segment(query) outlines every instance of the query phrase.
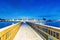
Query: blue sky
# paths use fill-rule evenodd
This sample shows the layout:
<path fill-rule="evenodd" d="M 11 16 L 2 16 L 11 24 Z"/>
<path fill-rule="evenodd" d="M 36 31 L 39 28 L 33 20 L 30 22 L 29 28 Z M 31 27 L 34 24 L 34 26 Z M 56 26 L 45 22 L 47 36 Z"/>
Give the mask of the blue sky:
<path fill-rule="evenodd" d="M 0 0 L 0 18 L 10 19 L 15 18 L 16 19 L 22 17 L 31 17 L 38 18 L 39 19 L 44 17 L 48 19 L 60 19 L 60 0 Z"/>

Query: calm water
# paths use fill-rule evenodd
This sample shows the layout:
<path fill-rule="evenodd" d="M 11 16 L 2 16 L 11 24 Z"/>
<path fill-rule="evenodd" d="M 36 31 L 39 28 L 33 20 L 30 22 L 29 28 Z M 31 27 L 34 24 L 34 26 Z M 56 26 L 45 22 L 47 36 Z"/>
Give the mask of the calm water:
<path fill-rule="evenodd" d="M 48 25 L 58 27 L 60 28 L 60 22 L 47 22 L 44 24 Z"/>
<path fill-rule="evenodd" d="M 13 24 L 14 23 L 18 23 L 16 22 L 0 22 L 0 29 L 8 26 Z"/>

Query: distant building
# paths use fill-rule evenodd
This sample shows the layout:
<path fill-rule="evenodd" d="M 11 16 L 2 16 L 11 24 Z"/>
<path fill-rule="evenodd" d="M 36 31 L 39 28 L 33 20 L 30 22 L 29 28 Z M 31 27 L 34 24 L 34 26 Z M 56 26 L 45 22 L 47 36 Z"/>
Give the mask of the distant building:
<path fill-rule="evenodd" d="M 44 21 L 46 21 L 46 18 L 43 18 Z"/>
<path fill-rule="evenodd" d="M 0 18 L 0 22 L 6 21 L 6 19 L 4 19 Z"/>

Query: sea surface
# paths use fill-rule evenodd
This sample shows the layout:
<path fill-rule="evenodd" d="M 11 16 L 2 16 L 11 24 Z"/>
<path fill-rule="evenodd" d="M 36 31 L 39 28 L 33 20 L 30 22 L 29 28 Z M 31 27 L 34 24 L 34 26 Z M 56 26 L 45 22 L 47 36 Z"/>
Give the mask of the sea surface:
<path fill-rule="evenodd" d="M 43 24 L 51 26 L 58 27 L 60 28 L 60 22 L 46 22 Z"/>
<path fill-rule="evenodd" d="M 8 26 L 14 24 L 18 22 L 0 22 L 0 29 Z"/>

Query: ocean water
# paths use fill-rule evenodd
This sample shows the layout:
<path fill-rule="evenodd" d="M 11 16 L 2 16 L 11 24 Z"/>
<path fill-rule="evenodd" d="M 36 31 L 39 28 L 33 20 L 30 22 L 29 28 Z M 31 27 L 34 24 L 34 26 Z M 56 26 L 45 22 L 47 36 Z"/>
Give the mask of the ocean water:
<path fill-rule="evenodd" d="M 58 27 L 60 28 L 60 22 L 46 22 L 43 24 L 51 26 Z"/>
<path fill-rule="evenodd" d="M 18 22 L 0 22 L 0 29 L 8 26 L 14 24 Z"/>

